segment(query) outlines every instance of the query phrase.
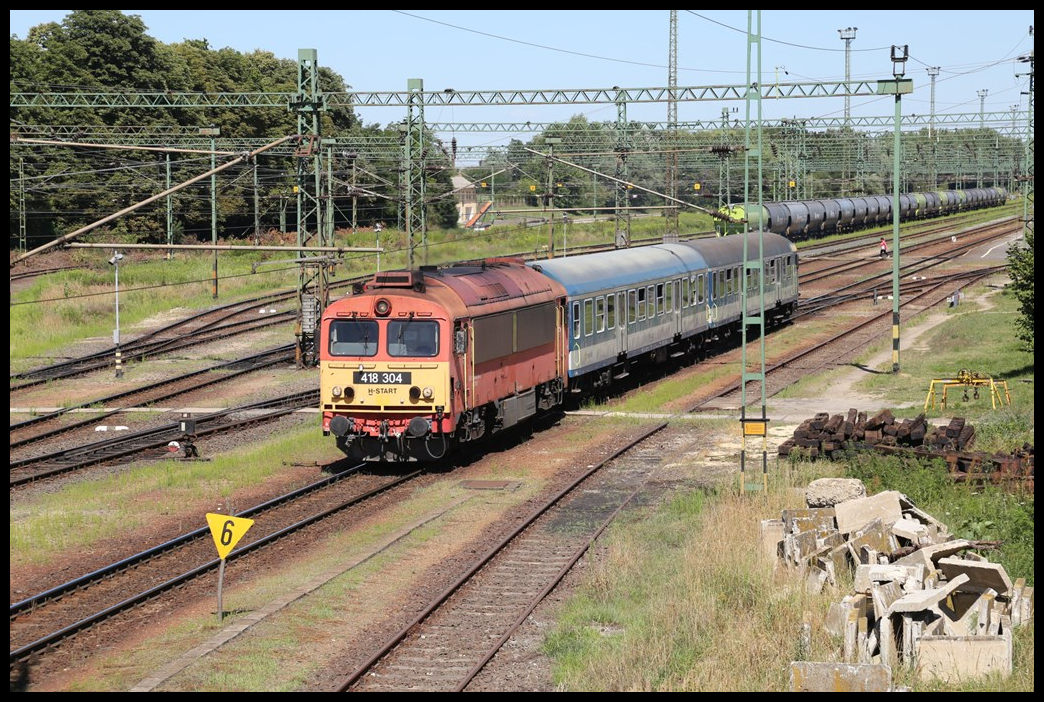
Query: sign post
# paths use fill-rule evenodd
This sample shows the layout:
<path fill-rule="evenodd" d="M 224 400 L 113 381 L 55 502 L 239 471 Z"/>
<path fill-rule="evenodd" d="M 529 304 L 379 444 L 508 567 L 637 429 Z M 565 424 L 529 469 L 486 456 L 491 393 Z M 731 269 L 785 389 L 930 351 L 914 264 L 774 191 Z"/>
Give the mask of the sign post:
<path fill-rule="evenodd" d="M 218 590 L 218 603 L 217 607 L 219 624 L 222 620 L 223 616 L 222 591 L 226 557 L 253 524 L 255 520 L 213 513 L 207 513 L 206 518 L 220 558 Z"/>

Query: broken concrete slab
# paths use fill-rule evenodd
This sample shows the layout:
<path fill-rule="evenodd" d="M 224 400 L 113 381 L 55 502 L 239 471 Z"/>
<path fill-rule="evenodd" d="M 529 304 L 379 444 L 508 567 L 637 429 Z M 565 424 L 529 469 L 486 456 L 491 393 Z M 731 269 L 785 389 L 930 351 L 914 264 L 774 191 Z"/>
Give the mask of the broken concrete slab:
<path fill-rule="evenodd" d="M 948 580 L 952 580 L 959 575 L 964 574 L 970 579 L 968 585 L 962 589 L 967 591 L 984 592 L 989 589 L 995 590 L 999 595 L 1007 597 L 1012 588 L 1012 583 L 1005 570 L 1001 564 L 982 561 L 972 561 L 967 559 L 954 557 L 947 557 L 938 559 L 937 566 Z"/>
<path fill-rule="evenodd" d="M 915 545 L 930 543 L 930 535 L 928 526 L 917 520 L 906 517 L 903 517 L 897 521 L 890 527 L 893 534 L 910 542 Z"/>
<path fill-rule="evenodd" d="M 931 569 L 935 569 L 937 560 L 957 553 L 971 546 L 969 541 L 962 539 L 947 541 L 943 543 L 925 546 L 908 555 L 895 560 L 894 564 L 922 564 Z"/>
<path fill-rule="evenodd" d="M 923 581 L 925 574 L 925 569 L 923 565 L 902 565 L 894 564 L 862 564 L 856 566 L 853 589 L 857 592 L 869 593 L 874 583 L 897 582 L 906 592 L 923 589 Z"/>
<path fill-rule="evenodd" d="M 892 603 L 886 613 L 888 615 L 895 613 L 914 613 L 929 610 L 939 612 L 938 604 L 963 585 L 969 581 L 968 576 L 961 574 L 946 583 L 941 587 L 913 592 L 905 595 Z"/>
<path fill-rule="evenodd" d="M 838 636 L 843 636 L 849 612 L 853 610 L 858 618 L 867 616 L 869 602 L 867 596 L 860 594 L 843 596 L 841 602 L 832 604 L 829 609 L 823 628 L 831 635 Z"/>
<path fill-rule="evenodd" d="M 824 507 L 833 507 L 838 504 L 849 500 L 867 497 L 866 485 L 859 479 L 847 478 L 821 478 L 812 481 L 807 487 L 805 493 L 806 504 L 811 508 Z"/>
<path fill-rule="evenodd" d="M 789 534 L 810 531 L 816 532 L 820 537 L 837 530 L 835 519 L 835 510 L 831 508 L 810 508 L 808 509 L 801 509 L 783 510 L 782 515 L 785 533 Z"/>
<path fill-rule="evenodd" d="M 892 675 L 890 666 L 882 664 L 845 664 L 841 663 L 796 661 L 791 663 L 790 690 L 797 692 L 886 692 L 891 691 Z"/>
<path fill-rule="evenodd" d="M 881 519 L 883 525 L 889 527 L 903 517 L 899 501 L 901 493 L 897 491 L 885 491 L 869 497 L 851 500 L 838 504 L 834 508 L 838 531 L 844 534 L 849 534 L 858 530 L 875 519 Z"/>
<path fill-rule="evenodd" d="M 1010 636 L 942 636 L 926 635 L 920 637 L 917 658 L 917 671 L 922 680 L 937 679 L 954 684 L 981 678 L 991 673 L 1010 675 L 1012 671 L 1011 642 Z"/>
<path fill-rule="evenodd" d="M 899 583 L 894 581 L 873 583 L 870 588 L 871 597 L 875 614 L 879 617 L 888 610 L 891 604 L 903 596 L 903 590 Z"/>

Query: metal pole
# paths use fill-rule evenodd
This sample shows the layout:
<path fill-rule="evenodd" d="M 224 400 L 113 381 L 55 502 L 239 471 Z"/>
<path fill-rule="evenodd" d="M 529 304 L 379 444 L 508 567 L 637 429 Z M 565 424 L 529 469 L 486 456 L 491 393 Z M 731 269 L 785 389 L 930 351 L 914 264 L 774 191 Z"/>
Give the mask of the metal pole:
<path fill-rule="evenodd" d="M 211 178 L 211 208 L 212 230 L 212 241 L 213 245 L 217 246 L 217 226 L 216 193 L 216 173 L 212 173 Z M 215 247 L 213 258 L 213 298 L 218 299 L 218 255 Z M 216 139 L 212 134 L 211 141 L 211 169 L 216 169 Z"/>
<path fill-rule="evenodd" d="M 891 58 L 893 66 L 895 103 L 893 153 L 893 190 L 892 213 L 893 243 L 893 268 L 892 295 L 893 299 L 892 328 L 893 357 L 892 372 L 898 374 L 900 367 L 900 328 L 899 261 L 899 219 L 900 211 L 899 207 L 901 130 L 901 93 L 912 91 L 912 81 L 902 81 L 908 56 L 908 45 L 899 46 L 893 45 L 891 49 Z"/>
<path fill-rule="evenodd" d="M 357 233 L 357 196 L 356 192 L 357 174 L 357 167 L 355 154 L 350 154 L 349 157 L 351 159 L 352 167 L 352 233 L 353 235 Z"/>
<path fill-rule="evenodd" d="M 168 194 L 166 198 L 167 245 L 173 244 L 173 222 L 172 199 L 172 194 Z M 166 161 L 166 188 L 169 192 L 171 188 L 171 175 L 170 152 L 165 153 Z M 167 256 L 167 260 L 171 260 L 173 256 L 173 251 L 168 249 Z"/>
<path fill-rule="evenodd" d="M 118 281 L 119 261 L 124 257 L 118 250 L 114 250 L 114 254 L 109 262 L 114 265 L 115 277 L 115 319 L 116 327 L 114 331 L 115 359 L 115 378 L 122 378 L 123 374 L 121 353 L 120 346 L 121 342 L 120 335 Z"/>
<path fill-rule="evenodd" d="M 549 137 L 544 140 L 548 146 L 547 161 L 547 192 L 545 200 L 545 207 L 550 206 L 550 212 L 548 217 L 549 225 L 549 231 L 548 258 L 554 258 L 554 191 L 553 170 L 554 160 L 553 153 L 554 145 L 561 142 L 561 138 Z"/>
<path fill-rule="evenodd" d="M 892 204 L 893 244 L 893 279 L 892 283 L 893 305 L 893 358 L 892 373 L 898 373 L 900 368 L 900 323 L 899 300 L 899 217 L 900 137 L 901 96 L 897 91 L 895 98 L 895 113 L 893 151 L 893 200 Z"/>
<path fill-rule="evenodd" d="M 24 172 L 24 160 L 20 156 L 19 161 L 19 252 L 27 251 L 26 228 L 25 195 Z"/>
<path fill-rule="evenodd" d="M 976 138 L 977 186 L 975 187 L 982 188 L 983 170 L 981 152 L 981 140 L 985 129 L 984 116 L 984 103 L 989 89 L 983 89 L 976 92 L 980 99 L 980 132 Z"/>
<path fill-rule="evenodd" d="M 254 211 L 254 236 L 255 244 L 260 245 L 260 224 L 259 201 L 258 164 L 255 161 L 253 169 Z"/>
<path fill-rule="evenodd" d="M 937 153 L 937 137 L 934 133 L 935 105 L 935 81 L 940 71 L 940 67 L 928 67 L 927 70 L 931 80 L 930 103 L 930 114 L 929 131 L 931 162 L 931 187 L 934 188 L 938 187 Z"/>

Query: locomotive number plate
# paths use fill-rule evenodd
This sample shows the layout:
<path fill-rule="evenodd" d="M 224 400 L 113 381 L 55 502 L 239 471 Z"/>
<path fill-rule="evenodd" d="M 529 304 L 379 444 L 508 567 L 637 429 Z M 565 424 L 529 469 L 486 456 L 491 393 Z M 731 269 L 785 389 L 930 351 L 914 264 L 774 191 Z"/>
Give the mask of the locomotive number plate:
<path fill-rule="evenodd" d="M 411 372 L 391 371 L 355 371 L 353 374 L 353 383 L 358 384 L 380 384 L 384 385 L 393 384 L 412 384 L 412 376 Z"/>

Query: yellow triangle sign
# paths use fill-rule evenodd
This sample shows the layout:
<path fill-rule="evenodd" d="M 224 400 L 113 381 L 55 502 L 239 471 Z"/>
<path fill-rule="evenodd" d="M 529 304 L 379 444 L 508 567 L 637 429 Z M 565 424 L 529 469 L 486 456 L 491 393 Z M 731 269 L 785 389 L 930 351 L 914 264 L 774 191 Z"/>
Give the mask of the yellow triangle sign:
<path fill-rule="evenodd" d="M 214 513 L 207 513 L 206 518 L 209 526 L 220 558 L 224 559 L 255 522 L 250 519 L 230 516 Z"/>

